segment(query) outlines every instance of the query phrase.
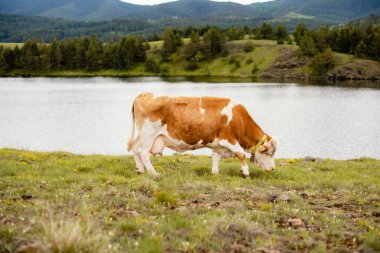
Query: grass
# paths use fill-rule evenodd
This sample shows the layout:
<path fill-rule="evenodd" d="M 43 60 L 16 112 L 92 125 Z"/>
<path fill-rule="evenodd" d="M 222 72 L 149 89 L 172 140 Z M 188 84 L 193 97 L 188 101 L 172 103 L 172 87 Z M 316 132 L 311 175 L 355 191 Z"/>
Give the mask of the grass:
<path fill-rule="evenodd" d="M 276 250 L 282 252 L 352 252 L 378 252 L 380 248 L 380 161 L 367 158 L 343 161 L 325 160 L 319 163 L 305 162 L 301 159 L 277 159 L 277 171 L 267 174 L 255 166 L 250 165 L 251 179 L 244 179 L 239 176 L 239 163 L 234 159 L 221 160 L 219 175 L 211 175 L 211 158 L 203 156 L 179 155 L 151 159 L 161 176 L 157 179 L 135 173 L 133 158 L 129 156 L 86 156 L 60 152 L 46 153 L 7 149 L 0 149 L 0 252 L 244 252 L 267 252 Z"/>
<path fill-rule="evenodd" d="M 149 42 L 151 48 L 147 53 L 147 57 L 155 57 L 160 64 L 161 70 L 159 74 L 146 71 L 145 67 L 143 63 L 138 64 L 133 68 L 129 70 L 120 70 L 110 69 L 94 71 L 80 70 L 38 71 L 33 72 L 21 70 L 17 70 L 7 73 L 1 73 L 6 76 L 27 76 L 74 77 L 82 76 L 87 77 L 101 76 L 118 77 L 153 76 L 162 75 L 162 76 L 217 77 L 267 78 L 269 73 L 272 78 L 283 78 L 284 73 L 295 79 L 304 79 L 309 77 L 311 71 L 308 64 L 296 67 L 295 69 L 283 69 L 279 72 L 273 65 L 284 55 L 294 53 L 298 47 L 294 45 L 277 45 L 277 42 L 273 40 L 253 40 L 245 37 L 245 39 L 227 42 L 229 52 L 227 56 L 219 56 L 211 60 L 203 61 L 197 63 L 198 67 L 196 70 L 187 70 L 188 63 L 178 54 L 174 54 L 170 57 L 170 61 L 165 63 L 160 62 L 160 56 L 156 54 L 158 50 L 162 48 L 163 41 L 157 41 Z M 372 69 L 373 75 L 377 75 L 380 68 L 378 63 L 373 61 L 359 59 L 352 55 L 338 53 L 334 53 L 337 59 L 336 66 L 344 68 L 348 75 L 364 71 L 358 69 Z M 247 42 L 252 42 L 254 49 L 250 52 L 244 52 L 243 48 Z M 15 43 L 1 43 L 4 45 L 10 46 L 15 45 Z M 294 65 L 297 65 L 299 60 L 293 59 Z M 189 39 L 184 39 L 184 44 L 189 43 Z"/>
<path fill-rule="evenodd" d="M 20 48 L 22 47 L 24 43 L 10 43 L 0 42 L 0 46 L 2 46 L 6 48 L 12 48 L 12 49 L 17 46 Z"/>

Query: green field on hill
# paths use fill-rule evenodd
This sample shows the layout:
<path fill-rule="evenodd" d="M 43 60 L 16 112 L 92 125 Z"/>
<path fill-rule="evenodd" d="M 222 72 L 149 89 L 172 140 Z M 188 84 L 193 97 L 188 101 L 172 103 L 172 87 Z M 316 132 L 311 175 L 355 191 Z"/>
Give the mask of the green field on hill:
<path fill-rule="evenodd" d="M 64 152 L 35 152 L 0 148 L 0 252 L 380 252 L 380 160 L 366 158 L 340 161 L 328 160 L 313 162 L 302 159 L 277 159 L 277 169 L 271 173 L 266 173 L 254 165 L 250 165 L 251 178 L 243 179 L 239 173 L 239 162 L 235 159 L 221 160 L 219 175 L 211 175 L 211 159 L 205 156 L 177 155 L 151 158 L 153 164 L 161 176 L 155 180 L 146 174 L 136 175 L 132 156 L 76 155 Z"/>
<path fill-rule="evenodd" d="M 159 73 L 149 72 L 144 63 L 139 63 L 129 70 L 105 69 L 94 71 L 89 71 L 85 69 L 79 70 L 61 70 L 39 71 L 15 70 L 8 73 L 2 73 L 2 75 L 9 76 L 39 76 L 62 77 L 83 77 L 106 76 L 125 77 L 148 76 L 162 76 L 175 77 L 179 76 L 190 77 L 229 77 L 254 78 L 303 80 L 307 80 L 311 78 L 311 58 L 305 57 L 298 57 L 297 52 L 298 46 L 294 45 L 277 45 L 276 41 L 272 40 L 259 40 L 246 39 L 227 42 L 228 54 L 225 56 L 221 55 L 208 60 L 198 62 L 196 70 L 191 70 L 187 69 L 188 62 L 181 56 L 181 52 L 173 54 L 167 62 L 161 62 L 160 50 L 164 41 L 157 41 L 149 42 L 151 48 L 147 52 L 147 58 L 154 58 L 159 63 L 160 67 Z M 380 78 L 380 66 L 379 62 L 370 60 L 360 59 L 352 55 L 334 52 L 333 55 L 335 63 L 335 68 L 328 73 L 332 74 L 339 75 L 349 78 L 370 79 L 374 77 Z M 13 48 L 17 45 L 22 47 L 22 43 L 0 43 L 0 46 Z M 253 47 L 252 51 L 245 51 L 244 47 L 247 43 L 251 43 Z M 184 39 L 184 44 L 189 43 L 189 39 Z"/>

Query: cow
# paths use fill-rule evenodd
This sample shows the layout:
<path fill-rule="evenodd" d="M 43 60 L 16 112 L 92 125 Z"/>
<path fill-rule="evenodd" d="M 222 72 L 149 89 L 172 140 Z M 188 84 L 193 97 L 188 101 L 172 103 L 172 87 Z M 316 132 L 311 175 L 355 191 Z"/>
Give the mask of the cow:
<path fill-rule="evenodd" d="M 218 174 L 218 164 L 221 157 L 237 157 L 240 162 L 242 175 L 249 178 L 249 172 L 245 153 L 251 153 L 251 161 L 255 162 L 266 171 L 271 171 L 275 169 L 274 156 L 277 146 L 277 141 L 261 129 L 252 118 L 244 106 L 233 99 L 214 97 L 182 97 L 156 96 L 152 93 L 147 92 L 136 96 L 132 106 L 132 130 L 128 145 L 128 151 L 132 150 L 138 173 L 144 173 L 144 167 L 152 176 L 159 176 L 150 161 L 150 155 L 162 155 L 163 149 L 167 147 L 177 152 L 181 152 L 203 148 L 208 148 L 212 150 L 212 174 Z M 135 127 L 139 132 L 135 138 Z"/>

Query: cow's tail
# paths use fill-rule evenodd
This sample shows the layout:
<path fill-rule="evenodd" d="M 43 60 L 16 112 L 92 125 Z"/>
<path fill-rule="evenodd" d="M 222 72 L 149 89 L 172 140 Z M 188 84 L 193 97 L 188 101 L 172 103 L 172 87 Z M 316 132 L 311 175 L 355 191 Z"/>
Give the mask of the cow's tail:
<path fill-rule="evenodd" d="M 133 101 L 131 113 L 132 113 L 132 127 L 131 134 L 130 138 L 128 142 L 128 152 L 131 151 L 133 143 L 133 141 L 135 133 L 135 122 L 134 107 L 134 103 Z"/>

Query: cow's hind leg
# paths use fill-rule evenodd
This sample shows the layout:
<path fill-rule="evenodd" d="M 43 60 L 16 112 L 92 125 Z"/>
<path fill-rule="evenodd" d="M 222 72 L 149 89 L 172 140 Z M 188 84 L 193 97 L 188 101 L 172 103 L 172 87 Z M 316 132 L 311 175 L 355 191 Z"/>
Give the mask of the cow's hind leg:
<path fill-rule="evenodd" d="M 137 136 L 133 141 L 132 145 L 132 149 L 133 155 L 136 165 L 136 169 L 137 173 L 144 173 L 144 165 L 142 160 L 138 151 L 141 147 L 141 143 L 139 139 L 139 136 Z"/>
<path fill-rule="evenodd" d="M 139 154 L 145 167 L 147 170 L 152 176 L 156 177 L 159 175 L 158 174 L 151 163 L 150 158 L 150 152 L 151 150 L 156 136 L 151 134 L 145 135 L 140 134 L 141 148 L 139 148 Z"/>
<path fill-rule="evenodd" d="M 226 140 L 221 140 L 218 144 L 226 148 L 236 155 L 235 156 L 239 159 L 240 162 L 242 175 L 247 178 L 248 176 L 249 178 L 249 169 L 245 158 L 245 154 L 244 150 L 239 144 L 236 140 L 236 144 L 232 144 Z"/>

